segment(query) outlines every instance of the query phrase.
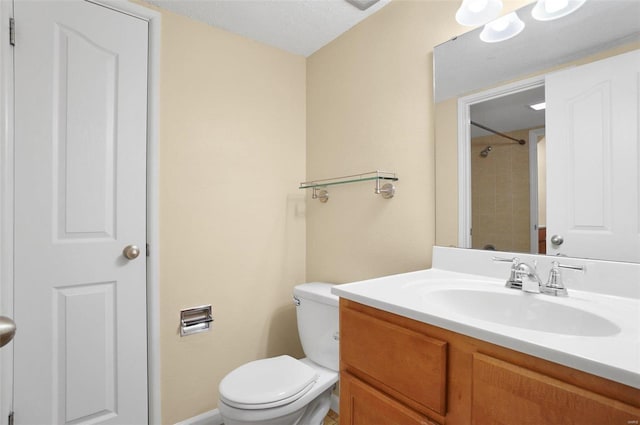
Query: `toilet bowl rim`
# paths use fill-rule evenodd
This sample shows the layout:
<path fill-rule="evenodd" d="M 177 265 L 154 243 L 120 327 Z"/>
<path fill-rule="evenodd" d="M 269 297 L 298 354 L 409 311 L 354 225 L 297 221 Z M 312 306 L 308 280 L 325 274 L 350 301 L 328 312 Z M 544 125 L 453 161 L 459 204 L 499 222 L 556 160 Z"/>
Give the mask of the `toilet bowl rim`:
<path fill-rule="evenodd" d="M 255 360 L 242 365 L 229 372 L 222 380 L 219 385 L 220 398 L 224 399 L 227 404 L 241 408 L 256 409 L 267 408 L 289 403 L 304 395 L 319 378 L 318 371 L 308 362 L 286 355 L 282 355 Z"/>
<path fill-rule="evenodd" d="M 281 406 L 292 403 L 302 397 L 313 388 L 317 381 L 317 376 L 316 379 L 311 382 L 300 391 L 286 398 L 264 403 L 242 403 L 233 401 L 226 398 L 220 393 L 220 400 L 229 406 L 239 409 L 254 410 L 275 408 Z"/>

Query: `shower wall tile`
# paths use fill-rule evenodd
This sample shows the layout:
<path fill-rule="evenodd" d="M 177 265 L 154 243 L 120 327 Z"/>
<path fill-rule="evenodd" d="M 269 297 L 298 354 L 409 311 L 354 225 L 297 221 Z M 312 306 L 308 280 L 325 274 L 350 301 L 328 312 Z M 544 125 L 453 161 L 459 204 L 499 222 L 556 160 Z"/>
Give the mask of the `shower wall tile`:
<path fill-rule="evenodd" d="M 471 155 L 472 197 L 473 248 L 483 249 L 490 245 L 498 250 L 520 252 L 529 252 L 530 207 L 529 192 L 529 157 L 528 144 L 522 145 L 510 142 L 498 136 L 492 135 L 472 139 Z M 507 133 L 513 137 L 528 140 L 529 129 Z M 488 146 L 493 146 L 487 157 L 481 157 L 480 152 Z"/>

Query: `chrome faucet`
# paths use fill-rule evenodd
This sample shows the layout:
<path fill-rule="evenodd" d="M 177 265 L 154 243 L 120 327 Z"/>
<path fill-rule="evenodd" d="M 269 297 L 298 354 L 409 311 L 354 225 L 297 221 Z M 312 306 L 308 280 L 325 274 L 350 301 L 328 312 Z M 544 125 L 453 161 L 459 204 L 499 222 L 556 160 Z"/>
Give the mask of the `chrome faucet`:
<path fill-rule="evenodd" d="M 512 289 L 519 289 L 526 292 L 539 293 L 541 292 L 542 282 L 538 275 L 536 270 L 537 264 L 535 260 L 533 266 L 523 262 L 517 257 L 510 259 L 497 257 L 493 257 L 493 261 L 502 262 L 510 262 L 512 265 L 510 271 L 510 275 L 505 284 L 505 287 Z"/>
<path fill-rule="evenodd" d="M 521 283 L 522 281 L 521 289 L 526 292 L 536 293 L 540 293 L 543 285 L 541 280 L 538 275 L 536 270 L 537 266 L 535 260 L 533 267 L 528 264 L 523 262 L 518 265 L 516 271 L 516 275 L 520 277 Z"/>
<path fill-rule="evenodd" d="M 500 262 L 507 262 L 511 263 L 510 275 L 506 282 L 505 287 L 513 289 L 519 289 L 527 292 L 536 293 L 540 293 L 553 296 L 568 296 L 568 292 L 562 280 L 561 269 L 562 268 L 586 272 L 586 266 L 576 266 L 561 264 L 557 261 L 552 261 L 552 266 L 547 283 L 543 285 L 536 270 L 537 263 L 535 260 L 533 266 L 520 261 L 519 257 L 507 258 L 493 257 L 493 261 Z"/>

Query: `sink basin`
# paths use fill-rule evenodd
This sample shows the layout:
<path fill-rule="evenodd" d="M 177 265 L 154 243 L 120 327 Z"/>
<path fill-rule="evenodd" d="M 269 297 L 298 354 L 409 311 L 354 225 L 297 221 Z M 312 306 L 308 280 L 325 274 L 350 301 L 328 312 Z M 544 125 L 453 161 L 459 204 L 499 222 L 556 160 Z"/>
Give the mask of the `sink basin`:
<path fill-rule="evenodd" d="M 545 295 L 535 295 L 507 289 L 502 292 L 481 290 L 449 288 L 433 290 L 424 294 L 424 300 L 454 313 L 474 319 L 492 322 L 502 325 L 538 331 L 577 336 L 610 336 L 618 334 L 621 329 L 614 323 L 598 315 L 582 309 L 555 302 L 544 300 Z"/>

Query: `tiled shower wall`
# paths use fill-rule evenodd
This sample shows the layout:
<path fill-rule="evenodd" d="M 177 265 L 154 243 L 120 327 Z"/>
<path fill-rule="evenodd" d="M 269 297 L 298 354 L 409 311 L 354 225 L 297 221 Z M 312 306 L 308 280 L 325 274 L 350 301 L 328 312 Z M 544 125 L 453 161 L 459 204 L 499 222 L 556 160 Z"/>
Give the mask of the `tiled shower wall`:
<path fill-rule="evenodd" d="M 472 140 L 471 154 L 472 182 L 472 248 L 485 249 L 491 246 L 500 251 L 529 252 L 530 244 L 530 209 L 528 129 L 507 133 L 512 137 L 525 140 L 528 144 L 522 145 L 496 135 L 477 137 Z M 492 146 L 492 150 L 485 158 L 479 153 L 488 146 Z"/>

